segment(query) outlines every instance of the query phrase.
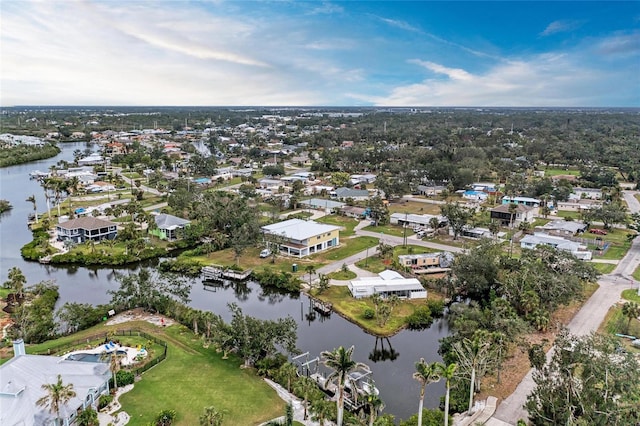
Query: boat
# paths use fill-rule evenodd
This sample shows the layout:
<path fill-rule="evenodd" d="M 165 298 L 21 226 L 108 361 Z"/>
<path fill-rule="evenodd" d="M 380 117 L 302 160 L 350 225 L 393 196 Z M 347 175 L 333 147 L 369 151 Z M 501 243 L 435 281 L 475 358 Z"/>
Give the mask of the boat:
<path fill-rule="evenodd" d="M 48 172 L 44 172 L 37 170 L 30 172 L 29 175 L 31 179 L 37 179 L 44 178 L 49 176 L 49 174 Z"/>

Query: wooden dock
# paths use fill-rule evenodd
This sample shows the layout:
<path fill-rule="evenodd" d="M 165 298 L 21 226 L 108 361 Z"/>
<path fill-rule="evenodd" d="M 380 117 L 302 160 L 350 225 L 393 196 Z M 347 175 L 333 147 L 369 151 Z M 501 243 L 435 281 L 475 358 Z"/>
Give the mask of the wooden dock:
<path fill-rule="evenodd" d="M 250 269 L 243 271 L 238 271 L 228 268 L 213 266 L 207 266 L 202 268 L 202 277 L 204 281 L 220 281 L 225 279 L 237 281 L 243 281 L 248 279 L 252 272 L 252 270 Z"/>
<path fill-rule="evenodd" d="M 316 299 L 310 296 L 310 302 L 313 309 L 319 313 L 324 316 L 329 316 L 332 312 L 332 305 L 331 303 L 322 301 L 318 299 Z"/>

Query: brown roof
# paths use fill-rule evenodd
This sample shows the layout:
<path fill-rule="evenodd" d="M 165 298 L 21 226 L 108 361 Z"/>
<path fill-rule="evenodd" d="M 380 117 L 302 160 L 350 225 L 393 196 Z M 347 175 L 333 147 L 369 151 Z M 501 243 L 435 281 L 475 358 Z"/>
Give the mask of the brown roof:
<path fill-rule="evenodd" d="M 79 217 L 81 218 L 72 219 L 66 222 L 56 225 L 59 227 L 65 229 L 82 229 L 87 230 L 98 229 L 116 225 L 116 223 L 92 217 Z"/>

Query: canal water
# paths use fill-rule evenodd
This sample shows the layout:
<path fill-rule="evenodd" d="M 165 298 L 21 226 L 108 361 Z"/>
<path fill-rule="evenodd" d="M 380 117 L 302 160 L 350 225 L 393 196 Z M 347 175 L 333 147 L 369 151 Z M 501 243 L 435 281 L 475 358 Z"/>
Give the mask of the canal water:
<path fill-rule="evenodd" d="M 229 320 L 228 303 L 236 302 L 246 314 L 264 319 L 273 319 L 289 315 L 298 322 L 298 347 L 312 358 L 319 356 L 322 351 L 331 350 L 339 346 L 354 346 L 354 359 L 370 366 L 381 397 L 386 405 L 385 412 L 395 415 L 397 419 L 405 419 L 418 410 L 419 384 L 412 377 L 415 363 L 422 357 L 429 362 L 441 360 L 437 352 L 439 339 L 449 334 L 445 321 L 437 321 L 430 329 L 422 331 L 403 331 L 389 339 L 379 339 L 364 332 L 359 328 L 334 313 L 329 318 L 313 315 L 308 298 L 304 295 L 294 296 L 275 294 L 265 294 L 257 284 L 249 282 L 245 286 L 229 285 L 216 288 L 204 286 L 200 280 L 195 280 L 192 288 L 190 305 L 196 309 L 209 310 Z M 111 299 L 106 291 L 118 288 L 114 273 L 126 271 L 126 268 L 59 267 L 24 261 L 20 255 L 20 247 L 31 240 L 31 234 L 27 227 L 27 217 L 33 210 L 32 204 L 25 201 L 28 196 L 35 194 L 39 212 L 46 211 L 46 204 L 42 188 L 37 181 L 29 179 L 29 172 L 36 170 L 46 171 L 60 160 L 72 161 L 75 149 L 83 150 L 88 146 L 83 142 L 61 144 L 62 152 L 55 158 L 0 169 L 0 198 L 9 200 L 13 206 L 12 210 L 0 216 L 0 282 L 6 281 L 8 269 L 15 266 L 23 271 L 30 285 L 43 280 L 54 280 L 59 287 L 60 295 L 60 305 L 67 301 L 96 304 L 106 303 Z M 425 407 L 437 407 L 444 392 L 444 383 L 435 383 L 426 388 Z M 137 270 L 138 265 L 127 269 Z"/>

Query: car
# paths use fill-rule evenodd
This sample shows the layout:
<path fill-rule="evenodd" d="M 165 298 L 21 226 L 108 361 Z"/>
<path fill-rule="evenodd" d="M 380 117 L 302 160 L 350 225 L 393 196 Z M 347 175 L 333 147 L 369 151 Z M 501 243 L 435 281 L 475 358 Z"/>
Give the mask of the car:
<path fill-rule="evenodd" d="M 265 258 L 270 256 L 271 255 L 271 251 L 269 249 L 265 249 L 261 251 L 259 256 L 261 257 L 259 258 Z"/>
<path fill-rule="evenodd" d="M 590 233 L 600 235 L 607 235 L 607 231 L 603 230 L 604 229 L 593 228 L 589 230 Z"/>

